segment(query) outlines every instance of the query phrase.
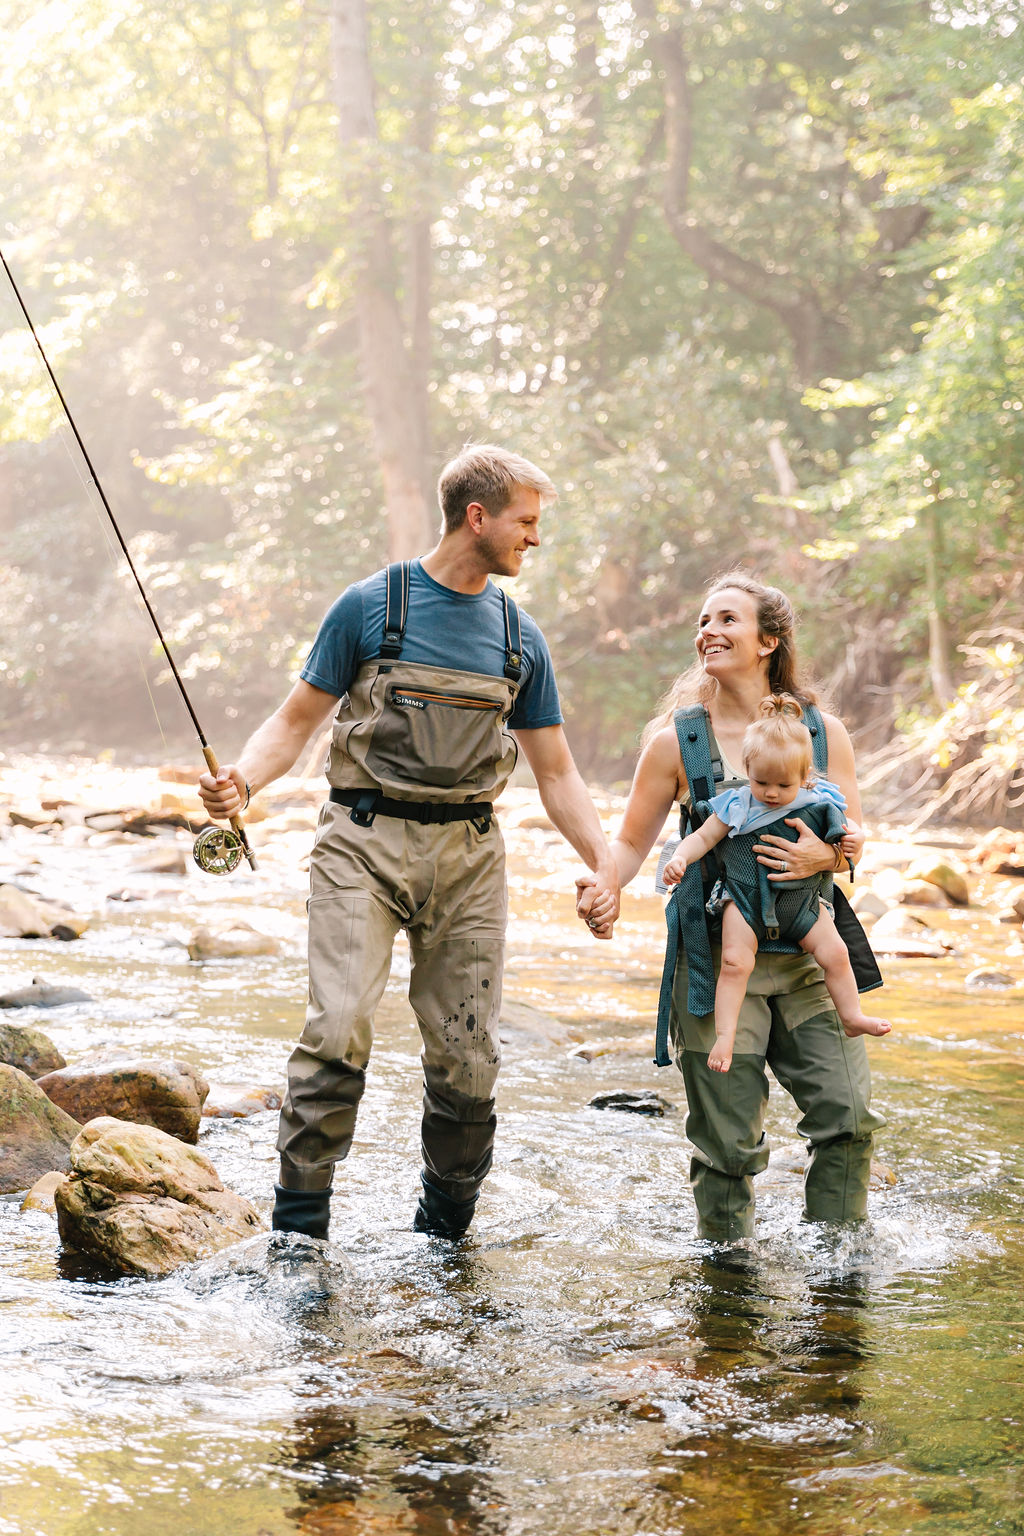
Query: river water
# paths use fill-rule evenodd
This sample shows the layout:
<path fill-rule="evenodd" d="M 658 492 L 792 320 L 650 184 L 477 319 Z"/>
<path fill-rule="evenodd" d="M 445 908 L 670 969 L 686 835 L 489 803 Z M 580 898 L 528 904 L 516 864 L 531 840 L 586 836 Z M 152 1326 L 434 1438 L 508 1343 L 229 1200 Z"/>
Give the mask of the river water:
<path fill-rule="evenodd" d="M 927 1536 L 1024 1531 L 1024 1161 L 1019 1144 L 1024 1102 L 1024 991 L 969 993 L 962 980 L 974 964 L 996 959 L 1024 982 L 1021 948 L 980 910 L 940 914 L 957 950 L 948 960 L 886 963 L 892 1038 L 871 1046 L 877 1103 L 889 1119 L 877 1152 L 897 1182 L 878 1177 L 865 1227 L 840 1233 L 801 1225 L 792 1107 L 775 1088 L 768 1129 L 780 1153 L 760 1182 L 758 1242 L 724 1259 L 694 1238 L 681 1079 L 652 1065 L 646 1044 L 584 1060 L 570 1054 L 572 1040 L 618 1040 L 651 1030 L 664 922 L 655 896 L 630 897 L 614 944 L 594 944 L 574 919 L 566 885 L 573 866 L 553 836 L 537 829 L 512 837 L 509 997 L 497 1157 L 469 1240 L 455 1249 L 409 1230 L 417 1193 L 419 1078 L 415 1027 L 402 993 L 408 956 L 398 945 L 352 1156 L 338 1176 L 330 1246 L 261 1236 L 159 1283 L 91 1278 L 60 1257 L 53 1218 L 0 1199 L 0 1533 L 8 1536 L 368 1536 L 372 1533 L 757 1536 Z M 0 879 L 17 874 L 97 915 L 80 942 L 0 940 L 5 990 L 37 974 L 86 988 L 95 1003 L 8 1016 L 43 1027 L 68 1058 L 169 1054 L 196 1063 L 213 1082 L 278 1086 L 302 1016 L 303 828 L 269 846 L 258 876 L 126 876 L 122 845 L 80 847 L 13 828 L 0 845 Z M 227 1183 L 269 1211 L 276 1114 L 204 1123 L 201 1142 Z M 182 945 L 196 924 L 239 916 L 282 940 L 281 956 L 192 964 Z M 614 1089 L 657 1090 L 670 1104 L 662 1118 L 594 1109 L 588 1100 Z M 146 898 L 131 904 L 101 900 L 129 880 Z"/>

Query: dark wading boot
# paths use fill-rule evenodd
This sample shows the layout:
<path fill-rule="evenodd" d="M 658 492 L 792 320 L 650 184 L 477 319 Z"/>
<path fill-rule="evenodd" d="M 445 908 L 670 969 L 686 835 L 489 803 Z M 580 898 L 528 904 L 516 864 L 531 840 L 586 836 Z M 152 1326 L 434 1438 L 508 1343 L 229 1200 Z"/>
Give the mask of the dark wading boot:
<path fill-rule="evenodd" d="M 464 1235 L 471 1222 L 477 1199 L 476 1195 L 465 1201 L 457 1201 L 446 1195 L 421 1175 L 423 1190 L 414 1216 L 413 1231 L 456 1240 Z"/>
<path fill-rule="evenodd" d="M 272 1228 L 276 1231 L 302 1233 L 312 1238 L 327 1239 L 330 1217 L 330 1201 L 332 1190 L 304 1191 L 292 1190 L 275 1184 L 275 1202 L 272 1218 Z"/>

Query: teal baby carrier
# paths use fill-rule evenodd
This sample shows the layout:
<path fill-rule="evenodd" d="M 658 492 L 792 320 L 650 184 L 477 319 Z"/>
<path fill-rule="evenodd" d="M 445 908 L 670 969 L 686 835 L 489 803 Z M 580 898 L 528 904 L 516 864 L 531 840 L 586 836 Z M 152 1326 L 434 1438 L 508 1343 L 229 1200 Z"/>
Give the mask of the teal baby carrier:
<path fill-rule="evenodd" d="M 668 937 L 660 994 L 654 1061 L 659 1066 L 672 1064 L 668 1046 L 673 984 L 680 947 L 686 953 L 688 974 L 687 1012 L 694 1017 L 704 1017 L 714 1010 L 715 978 L 711 944 L 721 934 L 716 912 L 714 930 L 709 932 L 708 903 L 721 909 L 717 894 L 722 875 L 719 849 L 713 849 L 705 858 L 690 865 L 666 905 Z M 800 931 L 799 908 L 822 894 L 834 904 L 836 926 L 847 946 L 860 992 L 866 992 L 883 984 L 865 933 L 841 890 L 824 890 L 818 879 L 774 885 L 766 879 L 766 871 L 750 851 L 749 860 L 755 874 L 741 883 L 748 888 L 750 898 L 739 903 L 749 923 L 755 911 L 762 918 L 751 923 L 758 935 L 760 950 L 771 953 L 800 954 L 799 944 L 778 935 Z M 713 757 L 707 712 L 699 705 L 676 710 L 673 718 L 690 795 L 690 806 L 681 806 L 680 837 L 700 826 L 708 816 L 708 803 L 725 774 L 721 759 Z M 828 749 L 824 722 L 815 704 L 804 704 L 803 717 L 811 735 L 814 768 L 827 777 Z M 766 830 L 796 842 L 799 833 L 781 823 L 746 836 L 750 850 Z M 730 881 L 736 881 L 730 858 Z M 814 917 L 802 929 L 806 934 Z"/>

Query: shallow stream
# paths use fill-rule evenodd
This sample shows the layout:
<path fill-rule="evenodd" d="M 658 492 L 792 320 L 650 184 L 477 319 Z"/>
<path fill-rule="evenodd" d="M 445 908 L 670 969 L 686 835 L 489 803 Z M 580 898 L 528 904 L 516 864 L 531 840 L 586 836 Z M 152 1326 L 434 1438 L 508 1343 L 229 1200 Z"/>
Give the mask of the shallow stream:
<path fill-rule="evenodd" d="M 1024 1531 L 1024 1154 L 1024 991 L 968 993 L 962 979 L 975 964 L 996 959 L 1024 981 L 1024 961 L 995 923 L 975 910 L 940 914 L 958 948 L 948 960 L 886 963 L 892 1038 L 871 1047 L 878 1105 L 889 1119 L 876 1151 L 897 1182 L 878 1177 L 866 1228 L 837 1234 L 801 1225 L 791 1104 L 775 1089 L 769 1128 L 781 1154 L 760 1182 L 758 1243 L 724 1261 L 694 1238 L 679 1076 L 653 1067 L 648 1050 L 578 1059 L 569 1046 L 650 1031 L 664 925 L 657 897 L 630 898 L 614 944 L 592 943 L 571 913 L 570 862 L 550 834 L 531 830 L 513 838 L 508 1010 L 497 1157 L 469 1240 L 458 1248 L 411 1233 L 418 1169 L 419 1070 L 415 1027 L 402 994 L 407 955 L 398 947 L 352 1156 L 337 1180 L 331 1247 L 273 1244 L 268 1234 L 159 1283 L 89 1279 L 59 1256 L 54 1219 L 0 1199 L 0 1533 L 8 1536 L 368 1536 L 372 1533 L 757 1536 L 945 1536 Z M 65 846 L 15 828 L 0 845 L 0 872 L 98 915 L 80 942 L 0 940 L 4 991 L 38 974 L 85 988 L 97 1002 L 9 1016 L 44 1029 L 68 1058 L 161 1054 L 194 1061 L 213 1082 L 279 1086 L 301 1016 L 304 989 L 302 831 L 278 840 L 257 876 L 126 876 L 124 846 Z M 226 1182 L 269 1211 L 276 1113 L 204 1123 L 201 1142 Z M 235 914 L 283 940 L 281 957 L 191 963 L 181 943 L 196 925 Z M 659 1119 L 587 1107 L 597 1092 L 654 1088 L 673 1106 Z M 144 900 L 102 901 L 130 880 Z"/>

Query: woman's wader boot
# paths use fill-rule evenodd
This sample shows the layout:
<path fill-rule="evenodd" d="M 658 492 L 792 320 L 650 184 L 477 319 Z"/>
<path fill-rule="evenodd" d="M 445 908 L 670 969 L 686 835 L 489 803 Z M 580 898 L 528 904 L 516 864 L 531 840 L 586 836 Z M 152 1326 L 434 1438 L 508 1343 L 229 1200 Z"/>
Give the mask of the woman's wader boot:
<path fill-rule="evenodd" d="M 312 1238 L 327 1239 L 329 1226 L 331 1189 L 308 1191 L 294 1190 L 275 1184 L 275 1202 L 272 1218 L 272 1228 L 276 1231 L 302 1233 Z"/>
<path fill-rule="evenodd" d="M 446 1195 L 421 1174 L 423 1189 L 414 1217 L 413 1231 L 455 1240 L 463 1236 L 471 1223 L 477 1199 L 476 1195 L 467 1200 L 457 1201 Z"/>

